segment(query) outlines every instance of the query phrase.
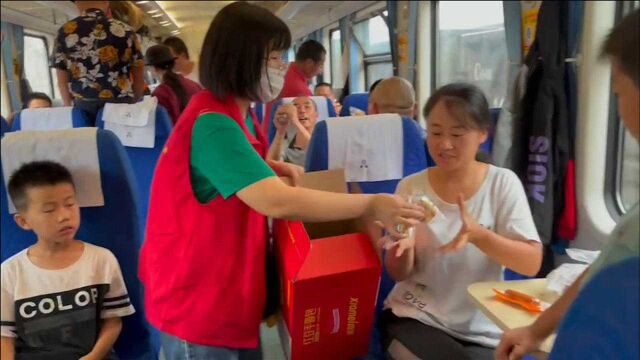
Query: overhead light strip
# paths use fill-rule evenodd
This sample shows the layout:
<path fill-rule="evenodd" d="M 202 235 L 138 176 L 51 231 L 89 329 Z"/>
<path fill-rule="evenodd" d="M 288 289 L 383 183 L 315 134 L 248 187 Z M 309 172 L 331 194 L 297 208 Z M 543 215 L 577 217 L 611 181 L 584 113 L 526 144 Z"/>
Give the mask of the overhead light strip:
<path fill-rule="evenodd" d="M 180 32 L 180 28 L 176 22 L 171 15 L 167 13 L 159 2 L 155 1 L 136 1 L 135 3 L 145 12 L 152 18 L 156 21 L 157 24 L 163 27 L 173 27 L 173 29 L 168 29 L 173 33 Z"/>

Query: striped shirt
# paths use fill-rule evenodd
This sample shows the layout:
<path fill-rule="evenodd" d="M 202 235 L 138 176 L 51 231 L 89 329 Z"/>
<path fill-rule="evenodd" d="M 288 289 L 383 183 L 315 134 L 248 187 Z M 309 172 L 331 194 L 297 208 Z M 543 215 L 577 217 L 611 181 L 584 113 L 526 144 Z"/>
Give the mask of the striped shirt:
<path fill-rule="evenodd" d="M 80 258 L 70 266 L 59 270 L 50 270 L 39 268 L 29 260 L 26 249 L 3 262 L 1 266 L 1 336 L 15 338 L 16 359 L 24 358 L 35 359 L 63 359 L 80 358 L 91 351 L 99 335 L 101 319 L 130 315 L 135 311 L 130 301 L 117 260 L 109 250 L 84 242 L 84 251 Z M 108 359 L 115 358 L 115 354 L 111 353 Z"/>

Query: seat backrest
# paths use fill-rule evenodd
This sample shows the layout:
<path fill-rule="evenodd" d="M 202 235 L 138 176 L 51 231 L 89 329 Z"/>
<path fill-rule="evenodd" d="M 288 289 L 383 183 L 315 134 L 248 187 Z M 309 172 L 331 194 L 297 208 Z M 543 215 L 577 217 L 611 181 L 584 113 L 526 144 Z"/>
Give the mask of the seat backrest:
<path fill-rule="evenodd" d="M 72 128 L 89 127 L 93 126 L 90 120 L 84 112 L 78 108 L 74 107 L 59 107 L 55 108 L 23 109 L 15 115 L 11 128 L 14 131 L 19 131 L 23 130 L 23 117 L 28 116 L 27 114 L 41 113 L 46 117 L 49 124 L 51 126 L 58 130 L 70 128 L 68 124 L 71 124 Z M 57 117 L 57 115 L 63 113 L 67 112 L 71 114 L 71 122 L 69 122 L 68 115 L 64 113 L 63 117 Z M 43 129 L 29 129 L 25 128 L 24 130 L 45 130 Z"/>
<path fill-rule="evenodd" d="M 500 110 L 500 108 L 492 108 L 491 110 L 490 108 L 491 124 L 491 128 L 489 134 L 489 135 L 486 141 L 480 145 L 480 150 L 488 154 L 492 153 L 493 140 L 494 130 L 499 116 Z"/>
<path fill-rule="evenodd" d="M 153 148 L 146 148 L 125 146 L 125 150 L 132 164 L 138 196 L 138 213 L 140 217 L 140 226 L 141 236 L 138 238 L 143 241 L 147 215 L 150 189 L 153 175 L 157 161 L 168 138 L 172 129 L 172 123 L 169 114 L 162 106 L 158 105 L 155 111 L 155 140 Z M 97 114 L 96 126 L 103 129 L 105 125 L 103 117 L 103 108 Z"/>
<path fill-rule="evenodd" d="M 425 143 L 418 127 L 414 121 L 408 118 L 402 118 L 403 146 L 403 178 L 422 170 L 434 163 L 429 160 Z M 328 138 L 327 121 L 320 121 L 316 125 L 308 147 L 305 167 L 305 171 L 320 171 L 329 169 L 329 147 L 331 142 Z M 364 193 L 394 193 L 397 185 L 401 179 L 367 182 L 358 182 L 359 186 Z M 361 126 L 367 126 L 367 116 L 363 116 Z M 378 144 L 366 144 L 370 146 L 375 146 Z"/>
<path fill-rule="evenodd" d="M 315 102 L 318 113 L 318 122 L 336 116 L 335 109 L 331 100 L 323 96 L 311 96 L 310 98 Z M 282 98 L 275 102 L 269 115 L 269 126 L 268 137 L 269 143 L 271 143 L 276 133 L 276 129 L 273 120 L 278 107 L 283 104 L 291 103 L 295 99 L 293 96 L 288 98 Z M 291 125 L 289 131 L 292 132 L 296 130 Z"/>
<path fill-rule="evenodd" d="M 3 135 L 7 132 L 10 132 L 10 127 L 8 123 L 5 119 L 4 117 L 0 117 L 0 137 L 5 136 Z"/>
<path fill-rule="evenodd" d="M 262 124 L 264 119 L 264 115 L 266 111 L 266 104 L 258 102 L 254 103 L 253 104 L 253 108 L 256 116 L 259 123 Z"/>
<path fill-rule="evenodd" d="M 105 200 L 103 206 L 81 208 L 81 225 L 76 236 L 84 241 L 109 249 L 118 260 L 131 301 L 137 313 L 123 318 L 123 329 L 115 345 L 115 350 L 121 359 L 155 359 L 157 352 L 151 344 L 149 326 L 145 318 L 142 297 L 142 286 L 137 276 L 139 235 L 139 220 L 137 212 L 137 197 L 135 191 L 133 169 L 121 143 L 112 132 L 96 129 L 95 135 L 97 143 L 101 186 Z M 33 244 L 36 239 L 34 234 L 23 230 L 18 227 L 9 213 L 5 180 L 3 175 L 0 184 L 1 257 L 2 261 Z M 2 141 L 14 136 L 29 136 L 35 132 L 9 133 Z M 61 132 L 76 132 L 82 130 L 70 129 Z M 52 131 L 45 133 L 53 135 L 62 131 Z M 12 155 L 3 153 L 3 160 Z M 33 157 L 34 161 L 44 159 Z"/>
<path fill-rule="evenodd" d="M 341 111 L 340 112 L 340 116 L 352 116 L 357 114 L 353 113 L 352 114 L 352 110 L 359 110 L 366 114 L 368 113 L 368 101 L 369 95 L 368 91 L 363 93 L 357 93 L 351 94 L 346 96 L 343 102 Z"/>
<path fill-rule="evenodd" d="M 640 303 L 640 257 L 635 256 L 605 268 L 593 277 L 583 288 L 567 313 L 557 332 L 557 337 L 553 348 L 548 360 L 557 360 L 578 359 L 582 360 L 599 359 L 640 359 L 640 347 L 638 347 L 640 315 L 638 304 Z"/>

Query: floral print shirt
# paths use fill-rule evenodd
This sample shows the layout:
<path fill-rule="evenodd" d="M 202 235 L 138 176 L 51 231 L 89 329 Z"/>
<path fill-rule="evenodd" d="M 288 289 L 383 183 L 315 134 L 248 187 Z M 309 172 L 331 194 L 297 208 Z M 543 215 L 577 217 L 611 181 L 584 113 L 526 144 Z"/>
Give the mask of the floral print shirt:
<path fill-rule="evenodd" d="M 74 99 L 105 100 L 126 100 L 134 98 L 130 73 L 133 67 L 144 66 L 144 62 L 138 38 L 132 28 L 120 21 L 107 18 L 102 10 L 90 9 L 80 16 L 64 24 L 60 29 L 56 38 L 52 59 L 52 66 L 57 69 L 66 70 L 69 74 L 69 88 Z"/>

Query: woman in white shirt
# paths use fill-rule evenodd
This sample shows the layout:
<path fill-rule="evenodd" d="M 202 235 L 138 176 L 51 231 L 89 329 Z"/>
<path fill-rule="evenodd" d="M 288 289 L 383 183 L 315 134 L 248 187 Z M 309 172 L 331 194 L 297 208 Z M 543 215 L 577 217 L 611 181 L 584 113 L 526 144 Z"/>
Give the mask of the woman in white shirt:
<path fill-rule="evenodd" d="M 504 266 L 522 274 L 535 276 L 541 264 L 542 250 L 523 187 L 517 176 L 510 170 L 479 162 L 476 157 L 479 147 L 487 138 L 491 123 L 487 100 L 480 89 L 472 85 L 459 83 L 447 85 L 437 90 L 426 103 L 424 113 L 427 123 L 427 146 L 436 166 L 402 179 L 395 193 L 402 195 L 427 195 L 437 207 L 439 214 L 428 223 L 419 224 L 406 238 L 388 243 L 384 261 L 389 274 L 397 283 L 385 302 L 385 309 L 380 320 L 384 348 L 388 357 L 395 359 L 419 358 L 426 359 L 493 359 L 493 350 L 500 340 L 501 331 L 468 300 L 467 288 L 471 283 L 501 280 Z"/>

